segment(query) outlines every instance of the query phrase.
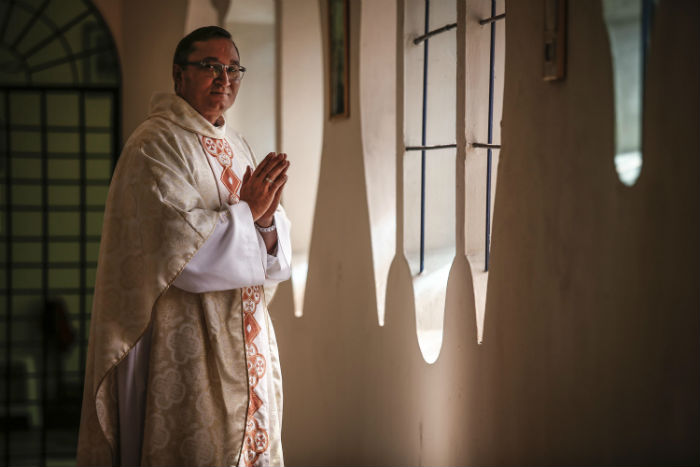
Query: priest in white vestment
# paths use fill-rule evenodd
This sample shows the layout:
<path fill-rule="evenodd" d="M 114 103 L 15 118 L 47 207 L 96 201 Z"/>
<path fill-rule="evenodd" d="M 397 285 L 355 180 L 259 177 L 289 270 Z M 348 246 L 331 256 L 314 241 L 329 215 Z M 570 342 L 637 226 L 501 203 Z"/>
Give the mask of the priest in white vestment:
<path fill-rule="evenodd" d="M 234 102 L 245 70 L 229 32 L 213 26 L 197 29 L 179 43 L 174 57 L 173 74 L 176 93 L 154 95 L 148 119 L 134 131 L 124 148 L 112 179 L 106 207 L 94 297 L 77 459 L 80 465 L 233 465 L 246 466 L 283 465 L 281 441 L 282 383 L 276 340 L 267 307 L 274 285 L 290 277 L 291 249 L 288 220 L 279 204 L 289 164 L 285 154 L 270 153 L 257 167 L 249 144 L 226 124 L 223 114 Z"/>

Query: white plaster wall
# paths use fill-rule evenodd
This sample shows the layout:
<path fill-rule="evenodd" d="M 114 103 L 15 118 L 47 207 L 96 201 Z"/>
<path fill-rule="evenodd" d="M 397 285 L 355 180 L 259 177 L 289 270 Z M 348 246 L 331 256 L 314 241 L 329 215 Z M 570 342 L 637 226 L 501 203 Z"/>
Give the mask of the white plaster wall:
<path fill-rule="evenodd" d="M 185 31 L 183 35 L 188 33 L 200 27 L 214 25 L 221 26 L 220 18 L 212 0 L 188 0 L 188 2 L 185 25 Z"/>
<path fill-rule="evenodd" d="M 308 259 L 311 241 L 321 161 L 321 151 L 324 117 L 324 89 L 320 13 L 318 0 L 278 1 L 278 52 L 280 67 L 278 71 L 279 81 L 278 89 L 279 121 L 279 150 L 288 153 L 291 164 L 288 171 L 289 179 L 283 199 L 283 204 L 292 223 L 293 272 L 292 276 L 294 311 L 297 315 L 303 314 L 304 296 L 307 281 Z"/>
<path fill-rule="evenodd" d="M 247 69 L 234 105 L 227 112 L 228 124 L 245 137 L 260 161 L 269 153 L 276 150 L 276 111 L 275 104 L 276 74 L 275 28 L 274 23 L 251 23 L 229 22 L 225 27 L 232 35 L 241 55 L 241 62 Z M 236 3 L 231 6 L 235 16 Z"/>
<path fill-rule="evenodd" d="M 188 4 L 188 0 L 150 0 L 146 2 L 135 0 L 124 0 L 117 5 L 107 0 L 100 0 L 95 3 L 111 29 L 119 50 L 122 74 L 122 133 L 124 141 L 131 133 L 147 116 L 151 96 L 156 92 L 172 92 L 172 60 L 175 48 L 179 40 L 184 36 Z"/>
<path fill-rule="evenodd" d="M 360 108 L 368 207 L 369 211 L 372 246 L 373 273 L 375 285 L 377 316 L 379 324 L 384 323 L 385 297 L 389 268 L 395 253 L 396 223 L 396 143 L 395 139 L 396 123 L 396 63 L 395 59 L 396 39 L 395 19 L 396 15 L 396 0 L 379 0 L 363 3 L 360 36 Z"/>
<path fill-rule="evenodd" d="M 650 67 L 645 170 L 635 188 L 621 186 L 614 170 L 612 70 L 599 3 L 570 1 L 567 81 L 559 83 L 542 82 L 542 3 L 508 3 L 503 135 L 494 222 L 492 267 L 486 309 L 485 343 L 478 347 L 468 267 L 458 261 L 451 272 L 447 289 L 444 340 L 439 359 L 431 366 L 423 361 L 416 340 L 411 275 L 405 262 L 394 263 L 388 281 L 385 327 L 377 327 L 373 311 L 370 245 L 364 201 L 353 196 L 361 189 L 357 127 L 350 122 L 341 127 L 327 124 L 304 318 L 292 320 L 282 308 L 274 308 L 285 381 L 284 441 L 289 465 L 363 465 L 696 464 L 698 458 L 698 307 L 698 152 L 698 6 L 693 2 L 660 2 Z M 354 13 L 364 4 L 352 2 Z"/>
<path fill-rule="evenodd" d="M 486 203 L 488 160 L 488 153 L 486 149 L 473 147 L 472 143 L 488 143 L 489 84 L 490 72 L 490 50 L 491 24 L 480 25 L 478 20 L 491 17 L 491 0 L 480 0 L 470 2 L 467 14 L 465 65 L 466 100 L 464 110 L 466 147 L 464 180 L 465 190 L 464 239 L 457 239 L 464 244 L 472 276 L 479 343 L 483 340 L 484 320 L 488 282 L 485 260 L 486 242 Z M 495 22 L 493 108 L 492 144 L 502 144 L 501 133 L 503 102 L 506 18 Z M 501 150 L 493 149 L 491 165 L 490 208 L 490 226 L 492 230 L 493 223 L 498 170 Z M 504 0 L 496 1 L 495 15 L 505 13 Z M 491 236 L 489 248 L 493 249 L 493 240 Z"/>

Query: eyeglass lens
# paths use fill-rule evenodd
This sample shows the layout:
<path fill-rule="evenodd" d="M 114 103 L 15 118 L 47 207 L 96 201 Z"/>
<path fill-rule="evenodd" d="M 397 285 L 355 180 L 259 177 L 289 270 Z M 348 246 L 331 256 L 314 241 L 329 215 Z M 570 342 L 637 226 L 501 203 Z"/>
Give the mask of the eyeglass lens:
<path fill-rule="evenodd" d="M 212 70 L 214 77 L 219 77 L 225 70 L 230 80 L 238 80 L 242 78 L 243 74 L 243 70 L 238 67 L 232 66 L 227 66 L 223 64 L 209 64 Z"/>

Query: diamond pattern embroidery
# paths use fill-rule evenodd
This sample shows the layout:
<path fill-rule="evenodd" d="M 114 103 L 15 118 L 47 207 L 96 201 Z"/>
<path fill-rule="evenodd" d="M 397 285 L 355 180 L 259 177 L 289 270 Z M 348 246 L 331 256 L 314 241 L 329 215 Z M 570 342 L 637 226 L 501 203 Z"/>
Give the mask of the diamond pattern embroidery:
<path fill-rule="evenodd" d="M 260 425 L 260 416 L 258 412 L 264 403 L 255 389 L 258 383 L 265 375 L 266 365 L 265 357 L 258 350 L 254 342 L 255 338 L 260 334 L 261 328 L 254 315 L 261 298 L 261 286 L 255 286 L 242 289 L 242 304 L 244 335 L 245 339 L 249 389 L 249 403 L 247 415 L 245 438 L 241 458 L 241 465 L 248 467 L 256 466 L 263 462 L 261 455 L 266 452 L 269 447 L 269 436 L 265 427 Z"/>
<path fill-rule="evenodd" d="M 228 200 L 230 204 L 238 203 L 239 199 L 238 191 L 242 182 L 235 174 L 231 167 L 234 154 L 227 140 L 223 139 L 217 139 L 204 136 L 200 136 L 202 146 L 207 154 L 212 157 L 216 158 L 219 163 L 223 168 L 221 177 L 221 181 L 228 191 L 229 195 Z"/>

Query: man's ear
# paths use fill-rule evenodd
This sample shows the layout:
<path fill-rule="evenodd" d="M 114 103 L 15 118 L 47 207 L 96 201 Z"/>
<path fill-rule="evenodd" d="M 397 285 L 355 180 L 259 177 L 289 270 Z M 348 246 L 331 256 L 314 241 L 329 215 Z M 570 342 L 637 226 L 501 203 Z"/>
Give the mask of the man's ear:
<path fill-rule="evenodd" d="M 182 87 L 183 74 L 183 70 L 181 66 L 177 64 L 173 64 L 172 73 L 173 80 L 175 93 L 178 95 Z"/>

